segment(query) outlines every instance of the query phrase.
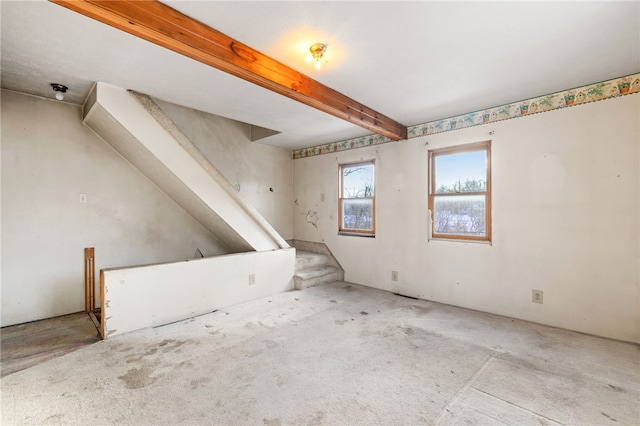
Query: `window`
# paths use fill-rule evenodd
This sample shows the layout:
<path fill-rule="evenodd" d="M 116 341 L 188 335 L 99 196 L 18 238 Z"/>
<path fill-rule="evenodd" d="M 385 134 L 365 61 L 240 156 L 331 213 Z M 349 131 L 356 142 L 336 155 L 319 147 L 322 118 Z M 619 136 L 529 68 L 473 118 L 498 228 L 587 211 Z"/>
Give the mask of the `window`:
<path fill-rule="evenodd" d="M 339 232 L 352 233 L 371 236 L 375 234 L 375 205 L 374 170 L 375 168 L 374 161 L 356 163 L 339 165 L 340 176 L 339 199 Z"/>
<path fill-rule="evenodd" d="M 429 202 L 429 208 L 432 215 L 432 238 L 464 240 L 491 241 L 491 202 L 490 141 L 429 151 L 430 175 Z"/>

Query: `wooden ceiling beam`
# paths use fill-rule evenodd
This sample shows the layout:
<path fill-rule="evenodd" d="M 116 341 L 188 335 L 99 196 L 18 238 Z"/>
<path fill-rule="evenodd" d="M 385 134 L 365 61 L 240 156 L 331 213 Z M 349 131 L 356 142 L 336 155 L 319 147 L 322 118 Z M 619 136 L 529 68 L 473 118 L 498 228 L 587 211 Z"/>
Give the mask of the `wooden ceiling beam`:
<path fill-rule="evenodd" d="M 407 139 L 407 128 L 401 124 L 281 63 L 234 39 L 157 1 L 106 1 L 84 0 L 49 0 L 52 2 L 148 41 L 270 90 L 394 140 Z"/>

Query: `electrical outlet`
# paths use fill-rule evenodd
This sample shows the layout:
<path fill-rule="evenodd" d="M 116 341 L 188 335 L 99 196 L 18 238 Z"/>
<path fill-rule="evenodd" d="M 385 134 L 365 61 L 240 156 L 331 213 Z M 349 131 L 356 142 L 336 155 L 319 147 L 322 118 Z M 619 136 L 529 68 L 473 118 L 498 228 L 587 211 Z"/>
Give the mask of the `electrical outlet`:
<path fill-rule="evenodd" d="M 250 274 L 249 277 L 249 285 L 255 285 L 256 281 L 255 280 L 255 274 Z"/>
<path fill-rule="evenodd" d="M 532 290 L 532 302 L 535 303 L 543 304 L 543 291 L 541 290 Z"/>
<path fill-rule="evenodd" d="M 79 203 L 83 204 L 87 203 L 87 194 L 83 193 L 80 193 L 79 196 Z"/>
<path fill-rule="evenodd" d="M 392 281 L 398 281 L 398 272 L 396 271 L 392 271 L 391 277 Z"/>

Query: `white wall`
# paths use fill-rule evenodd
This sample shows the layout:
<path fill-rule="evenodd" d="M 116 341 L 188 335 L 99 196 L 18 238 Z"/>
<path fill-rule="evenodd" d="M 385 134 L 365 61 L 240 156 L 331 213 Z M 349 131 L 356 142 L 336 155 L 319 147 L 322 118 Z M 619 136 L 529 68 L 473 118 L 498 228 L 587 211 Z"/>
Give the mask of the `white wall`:
<path fill-rule="evenodd" d="M 84 310 L 84 247 L 96 247 L 96 275 L 101 268 L 180 260 L 193 257 L 197 248 L 206 256 L 226 253 L 218 240 L 90 130 L 82 124 L 80 107 L 58 102 L 2 91 L 1 105 L 2 199 L 1 326 L 9 325 Z M 81 192 L 87 194 L 87 204 L 79 204 L 78 197 Z"/>
<path fill-rule="evenodd" d="M 294 239 L 326 242 L 345 269 L 346 280 L 436 301 L 628 341 L 640 342 L 640 211 L 639 140 L 640 95 L 631 95 L 570 108 L 411 140 L 302 159 L 294 161 L 294 197 L 297 201 L 294 217 Z M 492 144 L 493 222 L 493 244 L 427 241 L 427 149 L 490 140 Z M 362 159 L 376 159 L 376 194 L 377 234 L 375 239 L 337 235 L 338 164 Z M 544 305 L 531 303 L 531 289 L 544 290 Z M 316 211 L 319 217 L 316 228 L 306 221 L 307 211 Z M 391 270 L 399 271 L 399 282 L 391 281 Z"/>
<path fill-rule="evenodd" d="M 289 150 L 269 146 L 250 141 L 250 126 L 244 123 L 209 114 L 159 100 L 155 100 L 165 113 L 211 162 L 239 191 L 240 195 L 262 215 L 284 239 L 293 239 L 293 176 L 292 155 Z"/>
<path fill-rule="evenodd" d="M 187 261 L 164 264 L 143 266 L 135 268 L 122 268 L 103 271 L 105 298 L 103 331 L 105 338 L 143 328 L 162 325 L 210 312 L 223 307 L 281 293 L 293 288 L 293 278 L 295 259 L 295 248 L 260 252 L 251 252 Z M 249 275 L 253 275 L 253 282 L 249 280 Z"/>

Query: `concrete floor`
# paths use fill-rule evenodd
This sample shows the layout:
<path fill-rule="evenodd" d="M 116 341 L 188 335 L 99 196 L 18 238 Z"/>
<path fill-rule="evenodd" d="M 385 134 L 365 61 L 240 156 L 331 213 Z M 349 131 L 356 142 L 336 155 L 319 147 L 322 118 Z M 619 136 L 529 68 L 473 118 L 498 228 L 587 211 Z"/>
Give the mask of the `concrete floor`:
<path fill-rule="evenodd" d="M 516 424 L 636 425 L 640 423 L 640 346 L 395 295 L 341 281 L 227 308 L 211 314 L 169 325 L 114 337 L 1 379 L 1 424 L 240 424 L 244 425 L 317 424 L 339 425 L 366 424 Z"/>

